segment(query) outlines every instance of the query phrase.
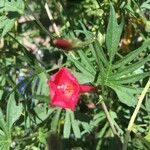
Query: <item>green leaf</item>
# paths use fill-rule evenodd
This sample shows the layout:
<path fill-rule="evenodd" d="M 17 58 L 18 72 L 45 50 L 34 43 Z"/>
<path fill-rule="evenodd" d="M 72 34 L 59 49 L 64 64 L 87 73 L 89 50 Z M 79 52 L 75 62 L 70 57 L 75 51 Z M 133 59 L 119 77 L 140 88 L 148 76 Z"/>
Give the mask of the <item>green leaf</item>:
<path fill-rule="evenodd" d="M 95 81 L 93 80 L 95 79 L 90 77 L 92 76 L 89 76 L 86 74 L 81 73 L 77 72 L 73 72 L 73 73 L 78 80 L 80 84 L 84 84 L 87 83 Z"/>
<path fill-rule="evenodd" d="M 36 95 L 42 95 L 49 96 L 49 89 L 48 85 L 46 81 L 47 81 L 47 77 L 45 73 L 46 72 L 41 72 L 43 73 L 38 74 L 39 79 L 35 80 L 35 82 L 38 82 L 38 87 L 36 93 Z M 33 92 L 35 92 L 35 90 L 33 87 Z M 36 86 L 36 83 L 35 84 Z"/>
<path fill-rule="evenodd" d="M 138 92 L 137 90 L 131 87 L 119 86 L 118 86 L 114 85 L 116 86 L 111 86 L 111 87 L 116 93 L 120 101 L 121 102 L 125 104 L 130 107 L 135 107 L 135 106 L 137 103 L 137 97 L 136 99 L 135 94 L 139 93 Z"/>
<path fill-rule="evenodd" d="M 4 94 L 3 87 L 5 86 L 6 82 L 5 78 L 2 76 L 0 78 L 0 101 L 2 98 L 3 92 Z"/>
<path fill-rule="evenodd" d="M 0 138 L 2 134 L 3 137 L 6 134 L 0 129 Z M 1 127 L 0 127 L 1 128 Z"/>
<path fill-rule="evenodd" d="M 0 7 L 0 12 L 4 11 L 11 12 L 18 12 L 19 14 L 23 14 L 25 6 L 23 0 L 1 0 L 0 4 L 1 8 Z"/>
<path fill-rule="evenodd" d="M 15 19 L 10 19 L 6 22 L 8 23 L 4 26 L 3 31 L 1 36 L 4 37 L 13 27 L 15 23 Z"/>
<path fill-rule="evenodd" d="M 137 62 L 127 66 L 128 67 L 125 67 L 121 69 L 116 73 L 109 78 L 114 78 L 112 77 L 116 78 L 126 75 L 133 72 L 134 71 L 145 64 L 147 62 L 150 60 L 150 55 L 149 55 L 145 58 L 144 58 L 141 60 Z"/>
<path fill-rule="evenodd" d="M 145 106 L 147 111 L 150 113 L 150 100 L 148 96 L 146 96 Z M 149 140 L 150 142 L 150 139 Z"/>
<path fill-rule="evenodd" d="M 45 146 L 47 144 L 46 140 L 47 136 L 47 134 L 46 134 L 44 129 L 43 128 L 39 128 L 38 133 L 38 138 L 39 142 L 44 144 Z"/>
<path fill-rule="evenodd" d="M 84 24 L 80 19 L 79 22 L 81 26 L 82 30 L 74 30 L 75 33 L 78 34 L 78 35 L 82 33 L 83 34 L 86 36 L 86 40 L 91 39 L 93 37 L 93 33 L 87 30 L 86 26 Z"/>
<path fill-rule="evenodd" d="M 35 107 L 34 110 L 37 115 L 38 116 L 33 116 L 36 117 L 36 123 L 38 124 L 42 122 L 48 118 L 56 109 L 57 108 L 48 108 L 48 111 L 47 108 L 47 104 L 45 105 L 43 107 L 43 105 Z"/>
<path fill-rule="evenodd" d="M 4 116 L 1 109 L 0 110 L 0 127 L 5 134 L 8 135 L 9 135 L 9 131 L 6 123 L 4 120 Z"/>
<path fill-rule="evenodd" d="M 0 20 L 1 24 L 0 25 L 0 29 L 2 29 L 7 23 L 7 19 L 9 19 L 5 16 L 0 16 Z"/>
<path fill-rule="evenodd" d="M 0 29 L 2 29 L 2 32 L 1 37 L 3 37 L 13 28 L 15 21 L 14 17 L 13 19 L 11 19 L 5 16 L 1 16 L 0 19 L 1 24 L 0 25 Z"/>
<path fill-rule="evenodd" d="M 104 112 L 99 112 L 97 115 L 96 113 L 93 119 L 93 120 L 90 121 L 90 125 L 92 129 L 93 128 L 97 126 L 99 126 L 97 125 L 107 117 L 105 116 Z"/>
<path fill-rule="evenodd" d="M 90 48 L 93 55 L 99 68 L 100 71 L 100 69 L 104 70 L 104 66 L 101 60 L 101 58 L 100 55 L 101 57 L 100 50 L 101 49 L 96 50 L 98 49 L 96 48 L 91 44 L 90 43 Z"/>
<path fill-rule="evenodd" d="M 31 98 L 33 98 L 37 100 L 39 100 L 39 102 L 43 102 L 49 104 L 49 98 L 50 100 L 49 96 L 41 95 L 32 95 Z"/>
<path fill-rule="evenodd" d="M 144 137 L 149 143 L 150 145 L 150 126 L 149 129 L 145 137 Z"/>
<path fill-rule="evenodd" d="M 99 72 L 100 72 L 99 77 L 98 79 L 101 80 L 100 83 L 102 80 L 102 78 L 106 76 L 106 69 L 104 69 L 108 67 L 108 61 L 104 52 L 103 49 L 97 39 L 93 45 L 90 45 L 90 48 L 93 55 L 97 63 Z"/>
<path fill-rule="evenodd" d="M 57 130 L 58 125 L 60 116 L 62 109 L 61 108 L 57 108 L 56 112 L 52 120 L 51 125 L 51 129 L 53 133 L 54 131 L 54 134 Z"/>
<path fill-rule="evenodd" d="M 78 124 L 77 120 L 75 120 L 74 116 L 74 112 L 72 112 L 70 113 L 71 117 L 71 123 L 74 134 L 77 139 L 80 139 L 81 137 L 81 133 L 79 128 L 79 124 Z"/>
<path fill-rule="evenodd" d="M 131 52 L 120 60 L 115 63 L 112 67 L 114 69 L 121 67 L 127 64 L 133 60 L 137 57 L 138 57 L 139 54 L 144 51 L 147 50 L 147 49 L 150 45 L 150 41 L 143 43 L 143 45 L 137 49 Z"/>
<path fill-rule="evenodd" d="M 1 10 L 4 6 L 5 2 L 6 1 L 2 0 L 0 2 L 0 8 Z"/>
<path fill-rule="evenodd" d="M 87 56 L 86 56 L 85 52 L 81 51 L 78 51 L 79 57 L 80 55 L 81 62 L 84 66 L 85 64 L 85 66 L 89 71 L 90 72 L 93 74 L 95 74 L 96 71 L 95 71 L 94 67 Z"/>
<path fill-rule="evenodd" d="M 141 6 L 140 5 L 141 8 L 150 9 L 150 1 L 148 0 L 144 2 L 143 2 Z"/>
<path fill-rule="evenodd" d="M 84 131 L 81 132 L 81 135 L 84 135 L 86 133 L 90 133 L 92 130 L 92 128 L 91 128 L 89 123 L 85 122 L 80 122 L 80 123 L 82 126 L 84 130 Z"/>
<path fill-rule="evenodd" d="M 1 136 L 0 139 L 0 150 L 10 150 L 11 138 L 5 135 L 3 136 Z"/>
<path fill-rule="evenodd" d="M 114 80 L 116 81 L 113 81 L 119 84 L 122 84 L 133 83 L 138 81 L 150 75 L 150 72 L 145 72 L 147 73 L 142 73 L 134 75 L 133 75 L 126 77 L 121 78 L 117 80 L 113 79 Z"/>
<path fill-rule="evenodd" d="M 70 114 L 70 110 L 66 109 L 65 121 L 64 125 L 63 134 L 64 138 L 69 138 L 71 130 L 71 125 Z"/>
<path fill-rule="evenodd" d="M 9 98 L 7 105 L 7 108 L 6 121 L 9 129 L 11 129 L 11 128 L 15 122 L 16 121 L 18 120 L 21 115 L 22 111 L 23 108 L 21 102 L 17 107 L 14 95 L 14 93 L 12 93 Z"/>
<path fill-rule="evenodd" d="M 97 63 L 98 64 L 102 62 L 103 62 L 104 66 L 106 67 L 108 65 L 108 61 L 105 53 L 104 52 L 104 51 L 100 44 L 98 40 L 95 40 L 95 43 L 93 45 L 95 53 L 95 55 L 94 55 L 96 59 Z"/>
<path fill-rule="evenodd" d="M 93 33 L 88 31 L 84 23 L 80 20 L 79 21 L 79 22 L 83 30 L 79 30 L 78 29 L 79 33 L 83 33 L 87 36 L 85 37 L 88 38 L 88 39 L 93 37 Z M 76 29 L 75 31 L 77 31 Z"/>
<path fill-rule="evenodd" d="M 122 33 L 123 25 L 123 20 L 122 23 L 119 25 L 118 25 L 115 12 L 114 8 L 112 4 L 110 4 L 110 13 L 109 22 L 107 27 L 106 38 L 106 44 L 109 55 L 110 61 L 111 63 L 113 59 L 115 54 L 117 53 L 119 43 L 121 34 Z"/>
<path fill-rule="evenodd" d="M 96 74 L 94 74 L 88 69 L 80 62 L 75 58 L 74 59 L 72 55 L 68 55 L 70 56 L 68 57 L 74 64 L 83 74 L 83 77 L 85 75 L 90 78 L 91 78 L 92 81 L 94 81 L 95 75 Z"/>

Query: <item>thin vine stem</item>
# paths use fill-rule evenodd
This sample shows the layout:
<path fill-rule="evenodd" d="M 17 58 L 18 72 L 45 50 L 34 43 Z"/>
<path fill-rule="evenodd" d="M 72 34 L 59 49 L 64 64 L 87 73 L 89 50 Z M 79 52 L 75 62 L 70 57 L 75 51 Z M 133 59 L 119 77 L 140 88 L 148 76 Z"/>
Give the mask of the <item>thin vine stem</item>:
<path fill-rule="evenodd" d="M 102 96 L 99 97 L 102 108 L 103 109 L 109 124 L 113 134 L 116 140 L 116 144 L 117 143 L 119 149 L 121 149 L 122 142 L 121 142 L 120 138 L 116 129 L 113 121 L 107 107 Z"/>
<path fill-rule="evenodd" d="M 101 104 L 107 119 L 111 128 L 114 135 L 118 135 L 113 123 L 113 122 L 110 115 L 106 105 L 104 101 L 102 101 Z"/>
<path fill-rule="evenodd" d="M 127 150 L 127 147 L 130 136 L 130 132 L 131 132 L 136 118 L 138 113 L 139 113 L 140 108 L 145 96 L 148 91 L 150 87 L 150 79 L 149 79 L 140 96 L 138 102 L 134 111 L 129 122 L 126 133 L 124 142 L 123 149 L 121 150 Z"/>

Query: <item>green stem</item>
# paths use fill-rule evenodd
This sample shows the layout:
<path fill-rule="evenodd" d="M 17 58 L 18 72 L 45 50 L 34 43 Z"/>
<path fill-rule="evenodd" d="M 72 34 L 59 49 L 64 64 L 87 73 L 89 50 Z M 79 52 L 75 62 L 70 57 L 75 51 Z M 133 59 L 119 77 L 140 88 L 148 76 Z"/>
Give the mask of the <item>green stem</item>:
<path fill-rule="evenodd" d="M 129 142 L 130 133 L 132 130 L 132 128 L 134 124 L 136 117 L 139 112 L 139 110 L 146 94 L 150 86 L 150 79 L 149 79 L 140 96 L 138 102 L 134 111 L 129 122 L 126 133 L 124 142 L 123 149 L 121 150 L 127 150 L 128 140 Z"/>
<path fill-rule="evenodd" d="M 101 104 L 107 119 L 113 134 L 116 140 L 117 146 L 118 144 L 118 149 L 120 150 L 121 149 L 122 141 L 121 143 L 120 138 L 117 132 L 112 119 L 110 115 L 106 105 L 104 101 L 102 101 Z"/>
<path fill-rule="evenodd" d="M 18 139 L 15 139 L 16 142 L 20 142 L 32 139 L 32 138 L 37 137 L 39 133 L 35 133 L 31 135 L 30 136 Z"/>
<path fill-rule="evenodd" d="M 111 128 L 114 135 L 117 135 L 117 132 L 115 128 L 112 120 L 106 105 L 104 101 L 102 101 L 101 104 L 107 119 Z"/>

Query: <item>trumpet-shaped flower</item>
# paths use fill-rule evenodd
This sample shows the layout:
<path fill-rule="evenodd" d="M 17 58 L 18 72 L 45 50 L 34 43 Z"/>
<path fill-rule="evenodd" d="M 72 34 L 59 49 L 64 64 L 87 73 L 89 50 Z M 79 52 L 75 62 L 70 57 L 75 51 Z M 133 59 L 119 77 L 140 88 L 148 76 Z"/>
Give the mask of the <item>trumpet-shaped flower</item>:
<path fill-rule="evenodd" d="M 78 82 L 74 75 L 70 73 L 70 72 L 67 68 L 63 67 L 58 72 L 51 76 L 52 77 L 48 80 L 48 84 L 50 88 L 51 101 L 51 105 L 53 106 L 57 106 L 63 108 L 68 108 L 74 111 L 76 105 L 77 105 L 79 98 L 81 92 L 89 92 L 95 89 L 95 87 L 93 86 L 83 84 L 83 85 Z"/>

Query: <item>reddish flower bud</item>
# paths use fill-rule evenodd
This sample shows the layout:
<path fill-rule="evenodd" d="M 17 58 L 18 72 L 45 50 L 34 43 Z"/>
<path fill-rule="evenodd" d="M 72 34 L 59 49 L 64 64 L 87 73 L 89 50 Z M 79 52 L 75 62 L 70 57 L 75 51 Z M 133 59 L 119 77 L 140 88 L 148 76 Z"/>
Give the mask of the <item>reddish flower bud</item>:
<path fill-rule="evenodd" d="M 69 49 L 73 46 L 71 46 L 72 44 L 72 40 L 66 39 L 62 39 L 64 38 L 60 39 L 62 38 L 53 40 L 53 45 L 59 48 L 66 50 L 67 49 Z"/>
<path fill-rule="evenodd" d="M 60 48 L 64 50 L 72 50 L 81 48 L 85 46 L 86 44 L 86 42 L 83 42 L 78 39 L 68 39 L 58 38 L 60 39 L 56 39 L 52 41 L 52 44 L 58 48 Z"/>
<path fill-rule="evenodd" d="M 86 85 L 80 85 L 75 77 L 71 74 L 67 68 L 63 67 L 58 72 L 51 76 L 51 79 L 48 80 L 48 84 L 50 88 L 51 100 L 52 107 L 53 106 L 57 106 L 63 108 L 68 108 L 74 111 L 76 105 L 79 99 L 80 93 L 83 92 L 89 92 L 96 89 L 94 86 Z"/>

